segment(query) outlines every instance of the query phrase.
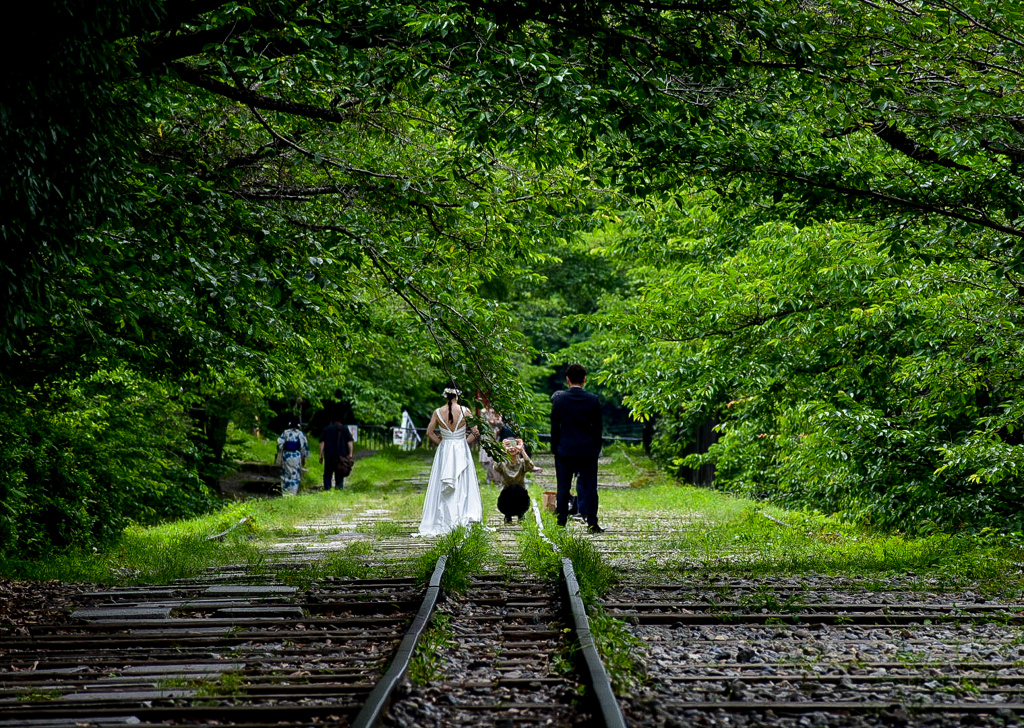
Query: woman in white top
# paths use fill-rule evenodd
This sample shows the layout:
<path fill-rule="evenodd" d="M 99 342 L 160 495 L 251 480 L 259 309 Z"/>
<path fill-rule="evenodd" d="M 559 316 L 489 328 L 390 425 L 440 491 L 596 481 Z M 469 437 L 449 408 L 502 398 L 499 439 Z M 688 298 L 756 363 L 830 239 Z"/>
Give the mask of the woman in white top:
<path fill-rule="evenodd" d="M 480 437 L 475 428 L 467 430 L 466 417 L 471 411 L 458 403 L 459 391 L 452 386 L 443 390 L 448 404 L 435 410 L 426 430 L 427 437 L 438 446 L 431 470 L 419 532 L 423 536 L 443 535 L 459 525 L 482 521 L 482 505 L 474 460 L 468 444 Z"/>

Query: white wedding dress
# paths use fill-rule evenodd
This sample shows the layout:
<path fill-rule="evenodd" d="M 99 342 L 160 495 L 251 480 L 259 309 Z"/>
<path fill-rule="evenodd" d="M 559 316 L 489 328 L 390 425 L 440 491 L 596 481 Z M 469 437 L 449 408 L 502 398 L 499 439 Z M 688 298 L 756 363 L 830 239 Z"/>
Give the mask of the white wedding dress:
<path fill-rule="evenodd" d="M 450 429 L 444 417 L 446 413 L 444 408 L 437 410 L 438 426 L 437 431 L 442 439 L 437 449 L 429 478 L 422 517 L 418 533 L 422 536 L 443 535 L 459 525 L 468 525 L 482 520 L 482 505 L 475 465 L 468 442 L 464 414 L 460 406 L 457 411 L 457 419 Z"/>

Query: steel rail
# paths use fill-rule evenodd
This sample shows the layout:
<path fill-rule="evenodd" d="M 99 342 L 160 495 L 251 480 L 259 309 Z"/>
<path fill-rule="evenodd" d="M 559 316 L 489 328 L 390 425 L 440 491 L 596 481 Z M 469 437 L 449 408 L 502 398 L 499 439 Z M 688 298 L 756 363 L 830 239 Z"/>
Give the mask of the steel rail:
<path fill-rule="evenodd" d="M 409 668 L 419 639 L 428 626 L 441 594 L 441 582 L 447 562 L 447 555 L 442 555 L 438 560 L 430 580 L 421 606 L 409 629 L 403 639 L 389 668 L 371 692 L 363 706 L 352 723 L 352 728 L 372 728 L 379 725 L 393 698 L 395 691 Z"/>
<path fill-rule="evenodd" d="M 1024 616 L 1019 615 L 907 614 L 821 613 L 785 612 L 755 614 L 735 612 L 696 614 L 685 614 L 669 612 L 652 612 L 642 613 L 608 610 L 608 615 L 633 625 L 719 625 L 758 624 L 776 626 L 824 625 L 839 626 L 888 626 L 920 624 L 924 622 L 939 623 L 995 623 L 1015 626 L 1024 624 Z"/>
<path fill-rule="evenodd" d="M 573 632 L 580 647 L 584 674 L 597 702 L 602 724 L 607 728 L 625 728 L 626 724 L 589 626 L 589 622 L 571 559 L 562 556 L 561 582 L 573 624 Z"/>
<path fill-rule="evenodd" d="M 581 595 L 572 560 L 563 556 L 560 583 L 571 620 L 573 633 L 580 648 L 584 676 L 592 693 L 596 699 L 601 722 L 606 728 L 625 728 L 626 724 L 589 626 L 589 621 Z M 538 507 L 534 502 L 534 512 L 539 528 L 543 534 L 541 519 Z M 544 536 L 557 553 L 558 547 Z"/>
<path fill-rule="evenodd" d="M 591 632 L 579 585 L 571 559 L 563 556 L 561 560 L 560 584 L 565 602 L 572 621 L 572 630 L 580 649 L 583 667 L 583 675 L 596 699 L 601 722 L 607 728 L 625 728 L 626 724 L 620 707 Z M 537 528 L 542 539 L 550 545 L 555 552 L 560 554 L 560 548 L 545 534 L 539 506 L 536 500 L 531 497 L 531 505 Z"/>

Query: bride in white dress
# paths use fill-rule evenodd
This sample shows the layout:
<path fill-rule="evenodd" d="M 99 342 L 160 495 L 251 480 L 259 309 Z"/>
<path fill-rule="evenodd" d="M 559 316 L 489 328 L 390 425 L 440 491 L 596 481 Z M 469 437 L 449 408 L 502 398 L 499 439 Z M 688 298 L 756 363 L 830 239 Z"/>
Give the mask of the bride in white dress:
<path fill-rule="evenodd" d="M 427 437 L 438 446 L 429 478 L 422 517 L 418 533 L 422 536 L 443 535 L 459 525 L 482 521 L 482 505 L 475 465 L 469 445 L 470 438 L 480 438 L 475 428 L 467 431 L 465 418 L 471 411 L 458 403 L 459 390 L 447 387 L 444 392 L 448 404 L 435 410 L 426 430 Z"/>

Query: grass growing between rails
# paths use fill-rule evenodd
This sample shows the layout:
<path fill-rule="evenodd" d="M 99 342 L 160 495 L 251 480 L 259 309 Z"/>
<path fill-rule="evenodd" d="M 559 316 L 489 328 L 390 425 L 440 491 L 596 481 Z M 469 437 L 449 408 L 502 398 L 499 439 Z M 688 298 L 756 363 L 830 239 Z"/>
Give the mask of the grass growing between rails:
<path fill-rule="evenodd" d="M 643 681 L 645 674 L 641 657 L 642 642 L 631 634 L 623 621 L 607 615 L 599 601 L 616 583 L 618 575 L 589 538 L 570 534 L 557 526 L 548 530 L 559 548 L 562 556 L 571 559 L 580 591 L 580 596 L 585 606 L 592 636 L 600 653 L 614 691 L 620 695 L 628 695 Z"/>
<path fill-rule="evenodd" d="M 449 615 L 436 610 L 432 615 L 429 627 L 424 631 L 416 645 L 415 651 L 409 667 L 409 678 L 412 683 L 418 685 L 424 685 L 444 678 L 444 652 L 456 644 L 455 636 L 451 626 L 451 619 Z"/>
<path fill-rule="evenodd" d="M 469 588 L 473 575 L 479 573 L 485 564 L 495 556 L 487 531 L 481 524 L 474 524 L 470 527 L 458 526 L 438 540 L 430 550 L 416 558 L 415 574 L 425 583 L 429 582 L 440 557 L 446 555 L 447 560 L 441 582 L 442 591 L 449 593 L 465 593 Z"/>
<path fill-rule="evenodd" d="M 222 510 L 200 517 L 147 528 L 129 527 L 115 546 L 102 552 L 74 552 L 38 560 L 5 559 L 0 565 L 0 577 L 35 580 L 55 580 L 109 584 L 164 583 L 198 574 L 207 567 L 232 563 L 248 564 L 255 573 L 266 569 L 263 551 L 268 540 L 294 535 L 298 524 L 343 512 L 387 511 L 392 521 L 418 517 L 422 505 L 423 491 L 411 485 L 408 480 L 424 470 L 423 455 L 388 449 L 358 462 L 343 490 L 302 494 L 298 497 L 262 499 L 226 503 Z M 369 547 L 366 543 L 356 542 L 312 567 L 319 575 L 358 576 L 358 557 Z M 230 531 L 220 539 L 210 540 L 210 536 Z"/>
<path fill-rule="evenodd" d="M 617 573 L 606 561 L 590 539 L 579 535 L 571 535 L 562 529 L 556 527 L 548 530 L 560 550 L 561 556 L 571 559 L 580 590 L 581 598 L 588 607 L 593 604 L 610 590 L 617 580 Z"/>
<path fill-rule="evenodd" d="M 1024 582 L 1019 565 L 1024 559 L 1024 538 L 987 532 L 968 534 L 938 534 L 912 538 L 899 534 L 874 532 L 822 515 L 785 509 L 709 489 L 681 485 L 665 475 L 648 475 L 630 489 L 608 489 L 600 491 L 600 510 L 603 519 L 652 540 L 652 555 L 635 564 L 653 578 L 733 575 L 752 577 L 782 576 L 814 573 L 855 578 L 914 576 L 949 586 L 968 582 L 993 594 L 1014 597 L 1024 596 Z M 646 465 L 644 456 L 634 451 L 627 454 L 642 467 Z M 666 525 L 677 530 L 670 536 L 661 531 Z"/>
<path fill-rule="evenodd" d="M 547 541 L 542 538 L 536 524 L 531 516 L 527 513 L 527 518 L 522 521 L 523 528 L 517 535 L 517 542 L 521 559 L 528 571 L 543 580 L 556 581 L 559 577 L 561 566 L 560 556 Z"/>
<path fill-rule="evenodd" d="M 599 601 L 616 583 L 618 575 L 588 537 L 576 535 L 556 526 L 552 514 L 546 513 L 543 517 L 546 533 L 551 541 L 544 540 L 532 519 L 526 522 L 517 538 L 521 559 L 531 572 L 540 578 L 555 582 L 561 578 L 561 565 L 563 557 L 571 560 L 590 625 L 591 633 L 600 652 L 614 690 L 620 695 L 630 694 L 644 679 L 645 673 L 641 658 L 642 642 L 630 633 L 624 622 L 606 615 Z M 563 656 L 567 664 L 580 659 L 577 642 L 564 642 Z"/>

